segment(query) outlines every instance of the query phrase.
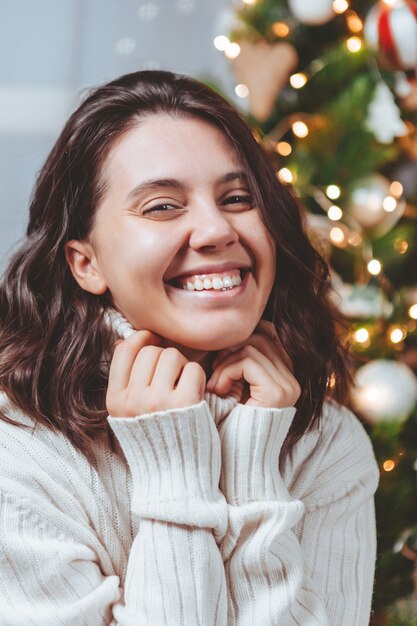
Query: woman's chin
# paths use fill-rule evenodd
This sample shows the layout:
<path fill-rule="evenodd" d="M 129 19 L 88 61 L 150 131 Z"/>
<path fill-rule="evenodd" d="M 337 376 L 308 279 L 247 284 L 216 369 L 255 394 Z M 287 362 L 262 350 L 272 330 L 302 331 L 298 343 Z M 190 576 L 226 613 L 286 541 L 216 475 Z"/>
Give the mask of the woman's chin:
<path fill-rule="evenodd" d="M 193 350 L 197 352 L 217 352 L 223 350 L 229 349 L 246 341 L 252 333 L 250 332 L 242 333 L 244 332 L 232 332 L 220 336 L 217 334 L 212 337 L 208 336 L 202 337 L 194 337 L 189 336 L 179 345 L 181 345 L 188 350 Z"/>

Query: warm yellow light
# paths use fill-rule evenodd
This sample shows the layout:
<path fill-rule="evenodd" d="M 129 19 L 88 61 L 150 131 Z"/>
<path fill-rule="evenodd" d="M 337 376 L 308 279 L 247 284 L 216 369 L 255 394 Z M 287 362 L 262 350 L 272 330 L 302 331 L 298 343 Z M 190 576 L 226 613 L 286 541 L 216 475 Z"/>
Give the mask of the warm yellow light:
<path fill-rule="evenodd" d="M 417 320 L 417 303 L 415 304 L 414 304 L 408 309 L 408 313 L 411 318 L 415 320 Z"/>
<path fill-rule="evenodd" d="M 352 36 L 346 41 L 346 45 L 349 51 L 353 53 L 356 53 L 360 51 L 362 47 L 362 41 L 360 38 L 356 36 Z"/>
<path fill-rule="evenodd" d="M 288 25 L 286 23 L 282 22 L 274 22 L 272 26 L 272 31 L 274 35 L 278 37 L 283 37 L 281 38 L 288 36 L 290 29 Z"/>
<path fill-rule="evenodd" d="M 289 169 L 284 167 L 280 169 L 278 173 L 281 180 L 286 183 L 292 183 L 294 178 L 292 173 Z"/>
<path fill-rule="evenodd" d="M 367 268 L 369 272 L 369 273 L 376 276 L 377 275 L 381 272 L 382 268 L 381 262 L 376 259 L 373 259 L 368 263 Z"/>
<path fill-rule="evenodd" d="M 383 3 L 389 6 L 393 6 L 393 5 L 398 3 L 398 0 L 382 0 Z"/>
<path fill-rule="evenodd" d="M 348 9 L 349 5 L 347 1 L 345 0 L 334 0 L 333 5 L 333 9 L 336 13 L 341 14 L 343 13 Z"/>
<path fill-rule="evenodd" d="M 387 212 L 391 212 L 395 210 L 397 206 L 397 202 L 395 198 L 392 196 L 386 196 L 383 201 L 383 209 Z"/>
<path fill-rule="evenodd" d="M 390 191 L 393 196 L 397 198 L 401 196 L 403 193 L 403 185 L 398 181 L 393 181 L 390 186 Z"/>
<path fill-rule="evenodd" d="M 289 80 L 292 87 L 296 89 L 300 89 L 301 88 L 306 84 L 307 80 L 307 76 L 303 73 L 296 73 L 291 76 Z"/>
<path fill-rule="evenodd" d="M 401 342 L 405 337 L 406 334 L 401 328 L 397 327 L 393 329 L 392 329 L 390 333 L 390 339 L 392 343 L 397 344 Z"/>
<path fill-rule="evenodd" d="M 342 229 L 338 227 L 335 227 L 331 229 L 330 234 L 330 238 L 333 243 L 338 244 L 342 244 L 346 238 Z"/>
<path fill-rule="evenodd" d="M 369 335 L 369 331 L 365 328 L 359 328 L 359 329 L 355 331 L 354 336 L 356 342 L 359 343 L 364 343 L 368 342 L 370 336 Z"/>
<path fill-rule="evenodd" d="M 224 52 L 226 57 L 230 59 L 236 59 L 239 54 L 241 49 L 240 48 L 239 44 L 238 44 L 234 42 L 230 42 L 227 46 Z"/>
<path fill-rule="evenodd" d="M 394 249 L 400 254 L 404 254 L 408 251 L 409 245 L 407 241 L 406 240 L 396 239 L 394 243 Z"/>
<path fill-rule="evenodd" d="M 249 94 L 249 89 L 247 85 L 243 84 L 238 84 L 237 86 L 236 84 L 235 91 L 236 95 L 241 98 L 246 98 Z"/>
<path fill-rule="evenodd" d="M 230 41 L 228 37 L 224 35 L 220 35 L 216 37 L 215 38 L 213 42 L 217 50 L 224 52 L 229 45 L 230 45 Z"/>
<path fill-rule="evenodd" d="M 326 194 L 330 199 L 334 200 L 339 198 L 341 194 L 341 192 L 340 188 L 336 185 L 332 184 L 333 185 L 328 185 L 326 189 Z"/>
<path fill-rule="evenodd" d="M 243 0 L 243 1 L 245 4 L 250 5 L 255 4 L 256 0 Z"/>
<path fill-rule="evenodd" d="M 290 155 L 292 151 L 292 147 L 291 146 L 288 142 L 282 141 L 277 143 L 276 149 L 277 153 L 281 155 L 282 156 L 288 156 Z"/>
<path fill-rule="evenodd" d="M 351 32 L 358 33 L 362 31 L 363 27 L 363 23 L 359 16 L 354 12 L 350 10 L 347 14 L 346 18 L 348 27 Z"/>
<path fill-rule="evenodd" d="M 383 464 L 383 469 L 387 472 L 388 472 L 392 471 L 395 467 L 395 462 L 392 460 L 386 460 Z"/>
<path fill-rule="evenodd" d="M 360 233 L 354 232 L 350 232 L 347 237 L 347 241 L 350 246 L 356 247 L 362 244 L 362 237 Z"/>
<path fill-rule="evenodd" d="M 333 206 L 330 206 L 327 213 L 330 220 L 335 221 L 337 221 L 341 219 L 343 215 L 343 210 L 342 212 L 341 208 L 336 205 L 331 205 Z"/>
<path fill-rule="evenodd" d="M 308 135 L 309 131 L 308 127 L 304 122 L 300 121 L 297 121 L 293 123 L 292 128 L 294 135 L 295 135 L 299 138 L 304 138 Z"/>

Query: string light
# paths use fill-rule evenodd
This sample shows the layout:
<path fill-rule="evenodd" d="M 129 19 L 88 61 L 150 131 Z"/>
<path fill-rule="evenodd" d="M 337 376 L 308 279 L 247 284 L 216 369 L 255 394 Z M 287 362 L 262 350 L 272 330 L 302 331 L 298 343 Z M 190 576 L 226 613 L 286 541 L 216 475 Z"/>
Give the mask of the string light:
<path fill-rule="evenodd" d="M 303 73 L 295 73 L 297 74 L 293 74 L 290 78 L 290 83 L 293 88 L 298 89 L 302 88 L 307 82 L 307 76 Z"/>
<path fill-rule="evenodd" d="M 408 251 L 409 245 L 407 241 L 399 239 L 396 239 L 394 243 L 394 249 L 400 254 L 404 254 Z"/>
<path fill-rule="evenodd" d="M 360 328 L 355 331 L 354 336 L 356 342 L 362 344 L 368 343 L 370 338 L 369 331 L 365 328 Z"/>
<path fill-rule="evenodd" d="M 246 98 L 249 94 L 249 89 L 247 85 L 243 84 L 238 84 L 237 86 L 236 84 L 235 91 L 236 95 L 241 98 Z"/>
<path fill-rule="evenodd" d="M 272 31 L 274 35 L 278 37 L 283 38 L 289 35 L 290 31 L 289 27 L 286 23 L 282 22 L 276 22 L 272 24 Z"/>
<path fill-rule="evenodd" d="M 411 319 L 417 320 L 417 303 L 412 305 L 411 305 L 409 309 L 408 308 L 408 313 Z"/>
<path fill-rule="evenodd" d="M 358 33 L 362 31 L 363 27 L 363 23 L 359 16 L 353 11 L 349 11 L 346 16 L 347 24 L 348 27 L 351 32 Z"/>
<path fill-rule="evenodd" d="M 309 134 L 309 130 L 307 125 L 302 121 L 297 121 L 292 124 L 292 130 L 295 136 L 299 138 L 304 138 Z"/>
<path fill-rule="evenodd" d="M 344 0 L 334 0 L 333 5 L 333 9 L 337 14 L 341 14 L 345 12 L 349 7 L 348 1 Z"/>
<path fill-rule="evenodd" d="M 362 48 L 362 41 L 359 37 L 355 36 L 351 36 L 353 37 L 348 38 L 346 42 L 346 45 L 348 49 L 351 53 L 355 53 L 359 52 Z"/>
<path fill-rule="evenodd" d="M 397 198 L 401 196 L 403 193 L 403 185 L 398 181 L 393 181 L 390 186 L 390 191 L 393 196 Z"/>
<path fill-rule="evenodd" d="M 388 196 L 384 198 L 383 203 L 383 209 L 387 212 L 391 212 L 395 210 L 397 206 L 397 202 L 395 198 L 392 196 Z"/>
<path fill-rule="evenodd" d="M 289 184 L 293 182 L 294 177 L 291 171 L 287 168 L 281 168 L 278 173 L 281 180 L 286 183 L 290 183 Z"/>
<path fill-rule="evenodd" d="M 333 206 L 330 206 L 327 213 L 330 220 L 335 221 L 337 221 L 341 219 L 343 215 L 343 210 L 342 212 L 341 208 L 336 205 L 331 205 Z"/>
<path fill-rule="evenodd" d="M 230 42 L 224 51 L 226 57 L 230 59 L 235 59 L 240 53 L 241 50 L 240 45 L 234 42 Z"/>
<path fill-rule="evenodd" d="M 291 146 L 288 142 L 282 141 L 277 143 L 276 149 L 277 153 L 281 155 L 282 156 L 288 156 L 290 155 L 292 151 L 292 147 Z"/>
<path fill-rule="evenodd" d="M 228 37 L 224 35 L 218 35 L 220 36 L 216 36 L 213 42 L 214 45 L 217 50 L 224 52 L 230 44 L 230 41 Z"/>
<path fill-rule="evenodd" d="M 345 239 L 345 237 L 344 233 L 342 229 L 338 227 L 335 227 L 331 229 L 330 234 L 330 238 L 333 243 L 339 245 L 344 243 Z"/>
<path fill-rule="evenodd" d="M 332 184 L 327 186 L 326 190 L 326 194 L 330 199 L 334 200 L 339 198 L 341 194 L 341 190 L 340 189 L 337 185 Z"/>
<path fill-rule="evenodd" d="M 362 237 L 360 233 L 354 232 L 350 232 L 347 237 L 347 241 L 350 246 L 356 247 L 362 244 Z"/>
<path fill-rule="evenodd" d="M 389 459 L 389 460 L 384 461 L 383 465 L 383 469 L 387 472 L 388 472 L 392 471 L 395 467 L 395 463 L 393 460 Z"/>
<path fill-rule="evenodd" d="M 398 327 L 394 327 L 390 332 L 390 336 L 389 334 L 390 339 L 393 344 L 398 344 L 402 342 L 405 338 L 406 336 L 406 332 L 402 329 Z"/>
<path fill-rule="evenodd" d="M 377 275 L 381 272 L 382 268 L 381 262 L 376 259 L 372 259 L 367 265 L 368 272 L 372 275 Z"/>

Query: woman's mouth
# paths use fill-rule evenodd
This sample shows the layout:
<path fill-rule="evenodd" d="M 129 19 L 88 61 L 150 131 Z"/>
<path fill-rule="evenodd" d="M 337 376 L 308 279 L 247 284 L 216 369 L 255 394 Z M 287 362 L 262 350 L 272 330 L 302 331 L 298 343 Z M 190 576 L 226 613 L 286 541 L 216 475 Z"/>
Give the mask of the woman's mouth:
<path fill-rule="evenodd" d="M 187 295 L 193 294 L 202 296 L 204 295 L 217 298 L 218 297 L 240 293 L 243 289 L 245 290 L 251 271 L 250 267 L 235 267 L 222 271 L 180 275 L 168 281 L 166 284 L 177 291 Z"/>
<path fill-rule="evenodd" d="M 242 283 L 241 270 L 236 268 L 219 273 L 203 274 L 179 277 L 175 282 L 177 287 L 190 291 L 199 291 L 214 290 L 219 291 L 230 290 Z"/>

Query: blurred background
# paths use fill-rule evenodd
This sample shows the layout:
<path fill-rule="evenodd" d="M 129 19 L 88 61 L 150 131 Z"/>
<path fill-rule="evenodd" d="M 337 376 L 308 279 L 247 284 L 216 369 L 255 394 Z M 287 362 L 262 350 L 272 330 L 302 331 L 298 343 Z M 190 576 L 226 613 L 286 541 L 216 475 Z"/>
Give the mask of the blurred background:
<path fill-rule="evenodd" d="M 350 401 L 371 437 L 382 476 L 377 496 L 378 554 L 372 624 L 380 626 L 415 626 L 417 622 L 417 88 L 417 0 L 97 0 L 15 0 L 0 0 L 0 270 L 25 230 L 28 202 L 35 177 L 65 120 L 87 88 L 137 69 L 168 69 L 192 75 L 210 84 L 241 108 L 254 132 L 274 159 L 280 179 L 293 187 L 305 210 L 307 227 L 312 241 L 331 264 L 334 301 L 349 322 L 345 338 L 353 346 L 356 385 Z M 330 393 L 339 381 L 328 380 Z"/>
<path fill-rule="evenodd" d="M 234 84 L 225 57 L 213 46 L 213 40 L 228 15 L 228 0 L 157 0 L 148 2 L 137 0 L 57 0 L 0 0 L 0 269 L 4 265 L 13 245 L 23 234 L 27 218 L 28 201 L 35 177 L 70 112 L 74 109 L 84 90 L 128 72 L 140 69 L 170 69 L 208 80 L 216 80 L 226 92 L 233 93 Z"/>

